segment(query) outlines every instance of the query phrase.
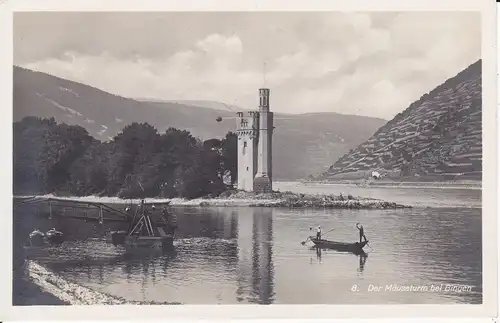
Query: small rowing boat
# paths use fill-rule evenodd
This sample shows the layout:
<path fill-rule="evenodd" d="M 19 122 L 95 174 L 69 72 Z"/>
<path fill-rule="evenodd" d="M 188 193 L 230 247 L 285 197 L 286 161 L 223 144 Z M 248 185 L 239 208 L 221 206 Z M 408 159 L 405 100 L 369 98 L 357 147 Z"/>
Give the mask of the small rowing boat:
<path fill-rule="evenodd" d="M 45 233 L 37 229 L 29 234 L 29 245 L 32 247 L 37 247 L 50 246 L 59 245 L 63 243 L 64 237 L 63 233 L 53 228 Z"/>
<path fill-rule="evenodd" d="M 64 236 L 62 232 L 55 230 L 55 228 L 52 228 L 52 229 L 46 232 L 45 234 L 45 238 L 48 244 L 53 245 L 59 245 L 63 243 L 64 241 Z"/>
<path fill-rule="evenodd" d="M 360 243 L 358 242 L 352 243 L 348 243 L 332 241 L 321 239 L 316 239 L 316 238 L 312 236 L 308 238 L 315 244 L 315 246 L 319 248 L 332 249 L 339 251 L 353 252 L 355 253 L 359 252 L 363 252 L 363 248 L 368 244 L 368 241 L 364 241 Z"/>

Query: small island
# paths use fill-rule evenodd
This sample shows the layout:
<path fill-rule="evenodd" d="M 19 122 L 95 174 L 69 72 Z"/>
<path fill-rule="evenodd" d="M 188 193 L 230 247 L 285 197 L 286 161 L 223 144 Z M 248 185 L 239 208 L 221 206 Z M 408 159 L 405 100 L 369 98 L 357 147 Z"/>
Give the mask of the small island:
<path fill-rule="evenodd" d="M 180 198 L 158 198 L 153 197 L 144 199 L 147 204 L 164 204 L 168 203 L 169 206 L 230 207 L 270 207 L 293 208 L 319 208 L 342 209 L 392 209 L 411 208 L 411 206 L 404 205 L 393 202 L 370 198 L 347 195 L 305 194 L 286 191 L 285 192 L 275 191 L 271 193 L 264 193 L 250 192 L 238 190 L 228 190 L 217 196 L 213 196 L 209 195 L 202 197 L 192 199 Z M 83 196 L 79 197 L 69 196 L 64 197 L 51 194 L 39 196 L 17 196 L 13 199 L 28 199 L 32 198 L 85 202 L 111 204 L 119 204 L 124 205 L 132 203 L 140 203 L 141 198 L 126 199 L 118 197 L 96 196 Z"/>
<path fill-rule="evenodd" d="M 171 205 L 185 205 L 188 203 L 192 205 L 209 206 L 240 206 L 263 207 L 311 208 L 327 208 L 350 209 L 387 209 L 410 208 L 410 206 L 403 205 L 392 202 L 370 198 L 338 195 L 339 196 L 319 194 L 318 195 L 297 193 L 286 191 L 285 192 L 275 191 L 271 193 L 260 193 L 235 190 L 231 190 L 223 193 L 217 197 L 213 198 L 204 198 L 181 202 L 182 201 L 171 201 Z"/>

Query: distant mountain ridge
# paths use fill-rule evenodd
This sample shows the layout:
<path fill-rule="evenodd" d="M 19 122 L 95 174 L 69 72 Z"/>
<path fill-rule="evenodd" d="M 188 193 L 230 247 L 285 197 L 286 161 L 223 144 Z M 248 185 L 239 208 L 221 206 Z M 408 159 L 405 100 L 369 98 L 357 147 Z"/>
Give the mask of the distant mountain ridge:
<path fill-rule="evenodd" d="M 103 141 L 110 140 L 127 125 L 136 122 L 147 122 L 162 132 L 171 127 L 188 130 L 194 135 L 202 139 L 221 138 L 229 131 L 236 131 L 236 112 L 193 105 L 195 101 L 189 101 L 191 105 L 169 102 L 147 102 L 126 98 L 111 94 L 90 86 L 15 66 L 14 71 L 14 102 L 13 111 L 14 121 L 20 121 L 24 116 L 54 117 L 56 121 L 85 127 L 93 137 Z M 276 127 L 273 144 L 274 154 L 274 163 L 273 172 L 276 179 L 293 180 L 307 177 L 310 173 L 319 173 L 325 169 L 336 159 L 353 147 L 364 141 L 387 121 L 382 119 L 329 113 L 296 115 L 286 115 L 277 113 L 275 123 Z M 221 122 L 215 121 L 219 116 L 223 118 Z"/>
<path fill-rule="evenodd" d="M 243 111 L 248 110 L 238 106 L 221 102 L 205 100 L 165 100 L 157 99 L 139 98 L 135 98 L 135 100 L 142 102 L 160 103 L 164 103 L 181 104 L 186 106 L 190 106 L 206 108 L 224 111 L 228 111 L 232 112 Z"/>
<path fill-rule="evenodd" d="M 478 180 L 482 179 L 482 112 L 481 59 L 416 101 L 377 131 L 371 138 L 343 156 L 324 173 L 316 178 L 324 180 L 367 178 L 373 170 L 389 177 L 409 177 L 434 180 L 463 178 Z"/>

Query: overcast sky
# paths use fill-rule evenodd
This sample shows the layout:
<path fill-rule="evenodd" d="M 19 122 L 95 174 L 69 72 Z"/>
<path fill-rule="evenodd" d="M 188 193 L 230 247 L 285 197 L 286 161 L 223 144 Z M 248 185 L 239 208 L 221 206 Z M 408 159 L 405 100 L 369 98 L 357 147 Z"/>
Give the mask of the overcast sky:
<path fill-rule="evenodd" d="M 378 117 L 390 119 L 422 95 L 480 58 L 481 31 L 479 14 L 454 12 L 388 13 L 333 13 L 32 13 L 16 13 L 14 20 L 14 64 L 84 83 L 122 96 L 174 100 L 216 100 L 250 109 L 258 105 L 258 88 L 264 85 L 271 88 L 271 109 L 280 112 L 297 113 L 329 111 Z"/>

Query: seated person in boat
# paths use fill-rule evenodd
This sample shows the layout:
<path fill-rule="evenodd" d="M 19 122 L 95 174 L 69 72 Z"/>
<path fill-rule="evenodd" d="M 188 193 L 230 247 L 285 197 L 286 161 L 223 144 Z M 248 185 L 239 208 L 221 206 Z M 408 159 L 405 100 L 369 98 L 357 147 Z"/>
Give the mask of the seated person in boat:
<path fill-rule="evenodd" d="M 363 226 L 358 223 L 357 222 L 356 226 L 359 231 L 359 243 L 362 243 L 362 240 L 367 241 L 367 239 L 364 233 L 364 229 Z"/>
<path fill-rule="evenodd" d="M 44 233 L 42 232 L 38 229 L 34 229 L 29 235 L 30 238 L 32 238 L 36 236 L 44 236 Z"/>
<path fill-rule="evenodd" d="M 44 245 L 45 241 L 44 243 L 45 234 L 38 229 L 33 230 L 29 235 L 29 242 L 31 246 L 39 246 Z"/>

